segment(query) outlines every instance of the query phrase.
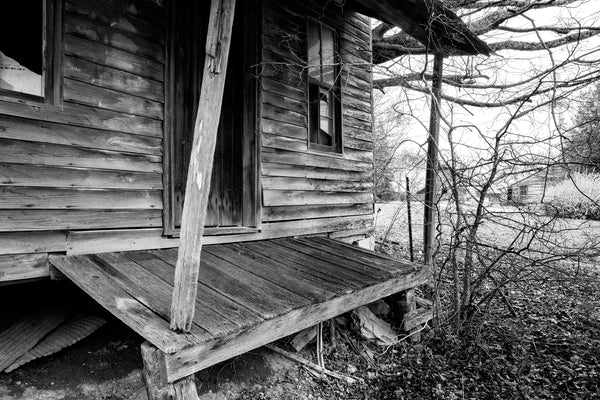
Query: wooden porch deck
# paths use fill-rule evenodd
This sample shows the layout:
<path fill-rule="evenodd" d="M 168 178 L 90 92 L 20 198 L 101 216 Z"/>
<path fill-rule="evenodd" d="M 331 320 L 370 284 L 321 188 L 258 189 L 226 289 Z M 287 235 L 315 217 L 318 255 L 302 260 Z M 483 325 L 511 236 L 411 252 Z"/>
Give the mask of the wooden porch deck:
<path fill-rule="evenodd" d="M 105 308 L 163 352 L 166 378 L 171 382 L 224 360 L 253 349 L 383 297 L 426 283 L 426 275 L 413 264 L 333 240 L 319 237 L 310 237 L 227 244 L 211 245 L 203 247 L 193 330 L 188 334 L 179 334 L 169 329 L 170 309 L 177 249 L 138 251 L 75 256 L 51 256 L 51 263 Z"/>

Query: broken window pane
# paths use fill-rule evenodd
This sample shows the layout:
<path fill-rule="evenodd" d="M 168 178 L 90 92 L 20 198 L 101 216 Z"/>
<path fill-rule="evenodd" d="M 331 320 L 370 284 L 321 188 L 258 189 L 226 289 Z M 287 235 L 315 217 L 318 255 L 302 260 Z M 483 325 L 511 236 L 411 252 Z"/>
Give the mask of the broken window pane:
<path fill-rule="evenodd" d="M 43 20 L 44 8 L 43 0 L 22 0 L 18 1 L 3 1 L 0 17 L 0 89 L 40 96 L 43 96 L 43 28 L 44 24 Z"/>

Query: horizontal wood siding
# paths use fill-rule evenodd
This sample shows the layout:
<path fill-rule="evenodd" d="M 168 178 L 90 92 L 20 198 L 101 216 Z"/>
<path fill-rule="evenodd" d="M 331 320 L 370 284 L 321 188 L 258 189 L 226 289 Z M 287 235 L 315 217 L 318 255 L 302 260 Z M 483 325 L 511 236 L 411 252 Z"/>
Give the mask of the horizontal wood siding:
<path fill-rule="evenodd" d="M 330 232 L 347 229 L 339 224 L 340 217 L 349 222 L 353 216 L 362 221 L 373 212 L 373 158 L 372 128 L 370 27 L 368 19 L 325 1 L 298 1 L 280 2 L 273 0 L 265 0 L 263 10 L 261 92 L 261 152 L 262 215 L 263 222 L 271 227 L 286 227 L 294 220 L 311 220 L 320 225 L 330 219 L 332 226 L 324 230 Z M 343 65 L 340 75 L 342 92 L 343 154 L 338 154 L 309 150 L 306 84 L 306 18 L 317 19 L 336 29 L 339 35 L 341 56 Z"/>
<path fill-rule="evenodd" d="M 156 229 L 162 226 L 162 196 L 165 45 L 165 9 L 154 2 L 143 0 L 64 0 L 60 46 L 56 49 L 61 53 L 60 80 L 56 86 L 61 88 L 60 102 L 53 104 L 19 103 L 6 98 L 0 100 L 0 281 L 31 278 L 48 275 L 46 252 L 67 251 L 69 231 L 128 229 Z"/>
<path fill-rule="evenodd" d="M 178 246 L 178 240 L 162 237 L 163 148 L 165 101 L 165 10 L 161 2 L 141 0 L 64 0 L 59 44 L 61 80 L 54 85 L 61 89 L 55 104 L 25 103 L 0 97 L 0 257 L 0 281 L 47 276 L 47 252 L 63 252 L 75 254 Z M 261 225 L 252 233 L 221 232 L 206 238 L 207 243 L 246 241 L 308 234 L 355 235 L 368 230 L 372 224 L 373 182 L 370 24 L 367 19 L 324 0 L 278 2 L 274 0 L 263 0 L 260 40 L 261 66 L 257 109 L 258 171 L 262 206 L 259 211 Z M 307 141 L 306 56 L 305 30 L 307 18 L 321 19 L 339 32 L 342 73 L 343 155 L 309 150 Z"/>

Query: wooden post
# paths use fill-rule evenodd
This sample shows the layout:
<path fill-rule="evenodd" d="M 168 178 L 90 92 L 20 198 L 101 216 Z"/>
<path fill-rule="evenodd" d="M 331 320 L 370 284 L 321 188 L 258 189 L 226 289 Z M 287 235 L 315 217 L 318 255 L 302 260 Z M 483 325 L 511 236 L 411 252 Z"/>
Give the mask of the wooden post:
<path fill-rule="evenodd" d="M 409 178 L 410 177 L 406 176 L 406 194 L 407 210 L 408 226 L 409 242 L 409 246 L 410 258 L 411 262 L 414 262 L 414 257 L 413 236 L 412 225 L 411 202 L 411 196 Z"/>
<path fill-rule="evenodd" d="M 402 311 L 403 315 L 403 326 L 405 325 L 404 323 L 409 315 L 413 314 L 416 309 L 416 304 L 415 293 L 414 289 L 410 289 L 403 292 L 400 297 L 400 307 Z M 411 337 L 411 342 L 419 342 L 421 338 L 420 333 L 414 333 Z M 409 330 L 409 333 L 412 333 L 418 330 L 420 328 L 414 328 Z"/>
<path fill-rule="evenodd" d="M 203 78 L 194 132 L 194 136 L 188 172 L 180 235 L 180 244 L 175 274 L 171 313 L 171 329 L 179 331 L 190 331 L 194 314 L 204 226 L 211 179 L 213 161 L 225 81 L 225 76 L 231 39 L 235 4 L 235 0 L 212 0 L 206 44 L 206 53 Z"/>
<path fill-rule="evenodd" d="M 143 363 L 143 375 L 147 390 L 148 400 L 197 400 L 198 397 L 193 375 L 184 378 L 174 383 L 168 383 L 166 377 L 166 371 L 164 371 L 164 361 L 162 352 L 148 342 L 144 342 L 141 346 L 141 350 Z"/>
<path fill-rule="evenodd" d="M 424 213 L 424 263 L 431 266 L 433 262 L 433 252 L 435 235 L 436 207 L 438 162 L 438 142 L 439 134 L 441 97 L 443 66 L 443 55 L 436 52 L 434 62 L 432 92 L 432 100 L 430 122 L 430 130 L 428 140 L 426 177 L 425 188 Z"/>

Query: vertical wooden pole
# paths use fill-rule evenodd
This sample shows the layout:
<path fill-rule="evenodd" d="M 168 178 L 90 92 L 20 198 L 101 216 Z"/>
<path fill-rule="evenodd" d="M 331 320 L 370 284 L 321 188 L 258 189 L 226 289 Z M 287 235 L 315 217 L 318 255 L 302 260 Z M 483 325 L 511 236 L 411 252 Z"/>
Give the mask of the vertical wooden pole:
<path fill-rule="evenodd" d="M 443 55 L 436 52 L 434 60 L 432 91 L 432 99 L 430 123 L 430 130 L 428 140 L 426 177 L 425 188 L 424 213 L 424 261 L 426 265 L 432 265 L 433 261 L 433 253 L 435 234 L 437 185 L 438 153 L 438 144 L 440 120 L 440 113 L 443 65 Z"/>
<path fill-rule="evenodd" d="M 406 176 L 406 194 L 407 210 L 408 226 L 409 242 L 409 246 L 410 258 L 411 262 L 414 262 L 414 257 L 413 236 L 412 225 L 411 202 L 411 196 L 409 178 L 410 177 Z"/>
<path fill-rule="evenodd" d="M 193 320 L 202 245 L 202 237 L 205 221 L 214 154 L 225 82 L 225 76 L 231 39 L 235 4 L 235 0 L 212 0 L 206 44 L 206 53 L 203 78 L 194 132 L 194 136 L 187 178 L 185 197 L 180 234 L 181 238 L 175 274 L 174 287 L 171 310 L 171 329 L 179 331 L 190 331 Z"/>

